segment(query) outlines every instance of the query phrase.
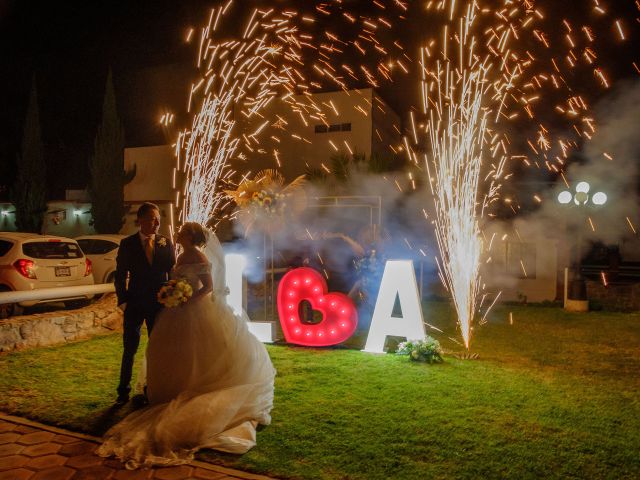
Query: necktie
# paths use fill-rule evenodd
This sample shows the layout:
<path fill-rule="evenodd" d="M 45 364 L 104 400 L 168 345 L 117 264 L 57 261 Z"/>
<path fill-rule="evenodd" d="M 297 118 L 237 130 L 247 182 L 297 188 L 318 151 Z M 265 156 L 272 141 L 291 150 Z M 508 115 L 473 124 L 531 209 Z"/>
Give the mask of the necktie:
<path fill-rule="evenodd" d="M 145 254 L 148 261 L 150 265 L 153 263 L 153 252 L 154 254 L 153 238 L 149 236 L 149 237 L 146 238 L 145 243 Z"/>

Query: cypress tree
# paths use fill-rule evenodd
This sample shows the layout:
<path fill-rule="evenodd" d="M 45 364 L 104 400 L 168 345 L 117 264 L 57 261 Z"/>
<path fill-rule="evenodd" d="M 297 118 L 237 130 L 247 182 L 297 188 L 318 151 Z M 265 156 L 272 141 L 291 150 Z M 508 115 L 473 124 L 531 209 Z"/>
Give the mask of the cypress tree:
<path fill-rule="evenodd" d="M 43 227 L 43 222 L 47 209 L 46 186 L 46 171 L 40 127 L 35 75 L 34 75 L 24 127 L 21 151 L 17 161 L 17 170 L 16 179 L 12 194 L 12 198 L 15 208 L 15 221 L 18 231 L 40 233 Z"/>
<path fill-rule="evenodd" d="M 116 100 L 111 71 L 108 72 L 101 123 L 98 128 L 94 144 L 94 153 L 89 162 L 90 176 L 88 191 L 92 204 L 91 213 L 93 226 L 98 233 L 118 233 L 124 223 L 124 217 L 127 210 L 124 204 L 124 186 L 132 180 L 135 175 L 135 168 L 128 172 L 124 170 L 124 131 L 117 114 Z"/>

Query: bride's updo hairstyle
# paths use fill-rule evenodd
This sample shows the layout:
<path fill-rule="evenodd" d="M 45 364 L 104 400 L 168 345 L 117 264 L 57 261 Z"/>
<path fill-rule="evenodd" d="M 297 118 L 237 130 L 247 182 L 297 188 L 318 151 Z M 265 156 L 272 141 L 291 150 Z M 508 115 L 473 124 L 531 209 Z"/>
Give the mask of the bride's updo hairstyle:
<path fill-rule="evenodd" d="M 200 248 L 206 245 L 208 238 L 207 232 L 205 228 L 200 224 L 196 222 L 185 222 L 181 227 L 184 231 L 190 235 L 192 242 L 195 246 Z"/>

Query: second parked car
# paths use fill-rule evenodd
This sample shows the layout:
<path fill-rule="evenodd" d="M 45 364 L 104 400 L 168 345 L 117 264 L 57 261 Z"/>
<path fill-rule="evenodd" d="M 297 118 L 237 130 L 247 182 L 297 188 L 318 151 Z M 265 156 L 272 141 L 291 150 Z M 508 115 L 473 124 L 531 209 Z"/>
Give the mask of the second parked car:
<path fill-rule="evenodd" d="M 121 240 L 125 238 L 125 235 L 111 234 L 100 235 L 88 235 L 77 237 L 76 239 L 82 250 L 92 262 L 93 268 L 93 274 L 96 284 L 107 283 L 112 283 L 114 278 L 116 263 L 116 257 Z"/>

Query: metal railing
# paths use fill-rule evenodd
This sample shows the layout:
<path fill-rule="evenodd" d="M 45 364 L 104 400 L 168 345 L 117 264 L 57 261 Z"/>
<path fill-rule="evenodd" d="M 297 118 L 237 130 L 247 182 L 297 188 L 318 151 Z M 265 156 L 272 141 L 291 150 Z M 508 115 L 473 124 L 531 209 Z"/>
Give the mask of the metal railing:
<path fill-rule="evenodd" d="M 107 284 L 101 284 L 48 288 L 19 291 L 0 292 L 0 304 L 16 303 L 30 301 L 58 300 L 71 299 L 86 296 L 114 292 L 115 288 L 112 282 Z"/>

